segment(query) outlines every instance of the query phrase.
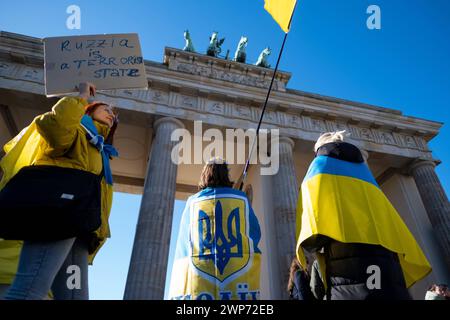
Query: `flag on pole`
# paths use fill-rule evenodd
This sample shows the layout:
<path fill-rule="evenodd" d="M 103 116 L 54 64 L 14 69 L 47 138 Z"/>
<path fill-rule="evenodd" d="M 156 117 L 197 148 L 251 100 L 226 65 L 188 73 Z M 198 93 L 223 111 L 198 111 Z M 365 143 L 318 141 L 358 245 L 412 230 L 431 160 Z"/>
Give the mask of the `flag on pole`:
<path fill-rule="evenodd" d="M 264 5 L 265 10 L 269 12 L 273 18 L 280 26 L 285 33 L 288 33 L 290 28 L 290 24 L 293 13 L 297 0 L 265 0 L 265 7 Z"/>
<path fill-rule="evenodd" d="M 261 115 L 257 126 L 256 135 L 258 136 L 261 125 L 267 105 L 270 95 L 273 83 L 275 78 L 286 41 L 297 0 L 265 0 L 265 10 L 269 12 L 275 20 L 285 32 L 284 38 L 282 44 L 278 57 L 277 61 L 266 97 Z M 247 171 L 249 167 L 249 163 L 253 150 L 255 143 L 253 143 L 250 150 L 250 154 L 246 162 L 242 176 L 240 184 L 239 190 L 242 190 L 247 175 Z"/>

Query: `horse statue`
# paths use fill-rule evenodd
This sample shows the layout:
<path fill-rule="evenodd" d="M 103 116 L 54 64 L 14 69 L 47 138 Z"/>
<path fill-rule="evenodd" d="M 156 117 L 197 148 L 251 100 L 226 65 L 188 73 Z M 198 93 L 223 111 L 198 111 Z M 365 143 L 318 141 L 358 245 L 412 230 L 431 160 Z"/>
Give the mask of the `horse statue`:
<path fill-rule="evenodd" d="M 245 50 L 248 42 L 248 38 L 244 36 L 242 36 L 236 50 L 235 55 L 233 61 L 244 63 L 246 62 L 246 54 Z"/>
<path fill-rule="evenodd" d="M 186 41 L 185 47 L 183 49 L 184 51 L 191 52 L 195 52 L 195 49 L 192 40 L 190 36 L 190 34 L 188 30 L 185 30 L 184 34 L 184 38 Z"/>
<path fill-rule="evenodd" d="M 210 39 L 210 43 L 207 50 L 207 54 L 208 56 L 217 57 L 221 52 L 221 46 L 223 43 L 225 39 L 226 38 L 223 38 L 219 40 L 217 32 L 213 32 L 209 39 Z"/>
<path fill-rule="evenodd" d="M 270 68 L 270 64 L 268 63 L 267 58 L 271 53 L 271 49 L 268 47 L 261 52 L 255 65 L 258 66 L 266 68 Z"/>

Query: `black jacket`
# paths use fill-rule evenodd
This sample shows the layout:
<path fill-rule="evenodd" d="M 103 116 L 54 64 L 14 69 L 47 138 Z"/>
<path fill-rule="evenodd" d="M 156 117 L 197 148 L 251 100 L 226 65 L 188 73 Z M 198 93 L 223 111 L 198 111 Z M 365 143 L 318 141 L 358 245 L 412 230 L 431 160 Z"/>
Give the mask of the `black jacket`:
<path fill-rule="evenodd" d="M 308 240 L 309 250 L 317 251 L 323 248 L 325 257 L 327 283 L 331 284 L 326 294 L 328 299 L 337 300 L 354 300 L 377 299 L 393 300 L 398 299 L 411 299 L 405 283 L 403 273 L 397 255 L 381 246 L 377 245 L 354 243 L 342 243 L 320 235 Z M 318 151 L 317 155 L 325 155 L 352 162 L 364 162 L 363 158 L 358 148 L 348 143 L 338 142 L 323 145 Z M 376 275 L 379 275 L 380 288 L 374 288 Z"/>
<path fill-rule="evenodd" d="M 295 274 L 293 281 L 293 285 L 292 289 L 290 293 L 290 300 L 303 300 L 308 301 L 315 300 L 314 296 L 313 295 L 309 286 L 310 284 L 310 279 L 308 275 L 304 271 L 298 270 Z"/>
<path fill-rule="evenodd" d="M 369 300 L 373 299 L 382 300 L 407 300 L 411 299 L 406 286 L 402 270 L 398 260 L 397 254 L 390 251 L 379 245 L 360 244 L 352 243 L 348 244 L 331 240 L 325 248 L 326 266 L 326 276 L 331 289 L 328 293 L 331 300 Z M 379 288 L 373 286 L 378 284 L 374 278 L 379 275 Z"/>

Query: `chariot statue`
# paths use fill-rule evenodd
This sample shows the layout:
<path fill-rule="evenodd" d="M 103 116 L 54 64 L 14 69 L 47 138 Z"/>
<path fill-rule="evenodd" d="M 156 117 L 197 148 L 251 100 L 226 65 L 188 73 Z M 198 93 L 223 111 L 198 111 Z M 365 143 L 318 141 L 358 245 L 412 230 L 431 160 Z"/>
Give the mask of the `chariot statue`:
<path fill-rule="evenodd" d="M 219 40 L 217 32 L 213 32 L 209 39 L 210 39 L 210 43 L 207 50 L 207 55 L 209 56 L 218 57 L 221 52 L 221 46 L 223 43 L 225 39 L 226 38 L 223 38 Z"/>
<path fill-rule="evenodd" d="M 248 38 L 244 36 L 242 36 L 237 47 L 233 61 L 244 63 L 246 62 L 246 47 L 248 42 Z"/>
<path fill-rule="evenodd" d="M 192 40 L 190 36 L 190 34 L 188 30 L 185 30 L 184 34 L 184 38 L 186 42 L 185 47 L 183 49 L 184 51 L 191 52 L 195 52 L 195 49 Z"/>
<path fill-rule="evenodd" d="M 271 53 L 271 49 L 268 47 L 261 52 L 256 63 L 254 64 L 257 66 L 268 68 L 270 68 L 270 64 L 268 63 L 267 58 Z"/>

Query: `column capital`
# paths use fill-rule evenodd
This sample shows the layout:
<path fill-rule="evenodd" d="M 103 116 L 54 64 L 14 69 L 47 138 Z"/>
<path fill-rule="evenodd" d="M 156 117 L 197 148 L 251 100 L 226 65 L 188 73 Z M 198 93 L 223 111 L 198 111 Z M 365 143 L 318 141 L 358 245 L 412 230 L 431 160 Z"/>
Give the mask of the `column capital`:
<path fill-rule="evenodd" d="M 159 126 L 160 125 L 164 123 L 172 123 L 174 124 L 179 128 L 185 129 L 185 125 L 179 120 L 175 118 L 171 117 L 163 117 L 154 121 L 153 126 L 153 127 L 156 131 Z"/>
<path fill-rule="evenodd" d="M 285 136 L 281 136 L 280 138 L 279 136 L 279 142 L 280 144 L 283 143 L 289 144 L 291 147 L 293 149 L 295 145 L 295 141 L 294 140 L 290 138 Z"/>
<path fill-rule="evenodd" d="M 416 169 L 423 166 L 429 166 L 433 168 L 433 170 L 436 166 L 436 163 L 433 161 L 429 159 L 424 159 L 418 158 L 414 160 L 413 161 L 407 168 L 407 170 L 408 174 L 412 175 L 415 169 Z"/>

